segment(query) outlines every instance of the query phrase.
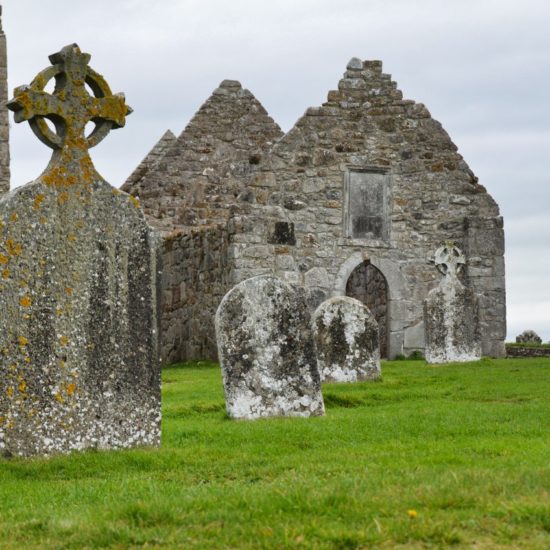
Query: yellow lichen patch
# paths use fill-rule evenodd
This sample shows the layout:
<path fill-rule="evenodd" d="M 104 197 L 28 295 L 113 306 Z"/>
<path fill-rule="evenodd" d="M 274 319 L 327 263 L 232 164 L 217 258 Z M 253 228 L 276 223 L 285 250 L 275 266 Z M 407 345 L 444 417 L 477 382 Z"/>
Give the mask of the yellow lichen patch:
<path fill-rule="evenodd" d="M 41 206 L 41 204 L 44 200 L 45 199 L 45 195 L 41 194 L 38 194 L 35 198 L 33 203 L 33 207 L 35 210 L 39 210 Z"/>
<path fill-rule="evenodd" d="M 21 254 L 22 248 L 21 244 L 17 243 L 12 239 L 8 239 L 6 242 L 6 247 L 8 251 L 8 253 L 12 256 L 18 256 Z"/>
<path fill-rule="evenodd" d="M 18 338 L 18 342 L 20 346 L 26 346 L 28 343 L 28 339 L 24 336 L 19 336 Z"/>
<path fill-rule="evenodd" d="M 67 237 L 68 240 L 72 242 L 76 241 L 77 239 L 76 235 L 73 233 L 69 233 Z"/>
<path fill-rule="evenodd" d="M 7 397 L 12 397 L 14 392 L 13 386 L 12 388 L 11 386 L 7 388 L 6 393 L 9 396 Z"/>
<path fill-rule="evenodd" d="M 69 287 L 66 287 L 65 290 L 66 293 L 70 295 L 74 294 L 73 293 L 73 288 Z"/>
<path fill-rule="evenodd" d="M 9 259 L 5 254 L 0 253 L 0 264 L 4 265 L 8 263 Z"/>
<path fill-rule="evenodd" d="M 16 222 L 18 218 L 18 214 L 15 212 L 13 212 L 10 217 L 10 221 L 15 222 Z"/>
<path fill-rule="evenodd" d="M 59 341 L 60 345 L 65 346 L 69 343 L 69 338 L 66 336 L 61 336 L 59 339 Z"/>
<path fill-rule="evenodd" d="M 76 384 L 72 383 L 71 383 L 66 386 L 66 392 L 68 396 L 73 395 L 76 389 Z"/>
<path fill-rule="evenodd" d="M 21 307 L 27 308 L 31 306 L 32 302 L 31 298 L 28 296 L 24 296 L 20 298 L 19 302 Z"/>
<path fill-rule="evenodd" d="M 27 385 L 25 380 L 21 380 L 18 386 L 18 389 L 20 393 L 25 393 L 26 389 L 27 389 Z"/>
<path fill-rule="evenodd" d="M 112 190 L 113 195 L 117 196 L 118 194 L 119 196 L 120 192 L 118 189 L 114 188 Z"/>
<path fill-rule="evenodd" d="M 66 186 L 70 186 L 76 183 L 76 177 L 67 173 L 66 167 L 62 164 L 60 164 L 47 171 L 41 178 L 41 179 L 46 185 L 51 186 L 61 187 Z M 68 161 L 71 159 L 65 159 Z"/>
<path fill-rule="evenodd" d="M 59 392 L 55 394 L 55 398 L 58 402 L 62 403 L 64 402 L 63 398 Z"/>
<path fill-rule="evenodd" d="M 31 361 L 31 360 L 30 356 L 26 356 L 24 359 L 24 360 L 26 363 L 30 363 Z"/>
<path fill-rule="evenodd" d="M 45 225 L 47 220 L 46 219 L 44 216 L 42 216 L 39 221 L 40 224 Z"/>
<path fill-rule="evenodd" d="M 10 273 L 8 269 L 4 269 L 2 272 L 2 278 L 4 279 L 8 279 L 10 277 Z"/>
<path fill-rule="evenodd" d="M 56 309 L 56 315 L 61 316 L 63 313 L 63 309 L 59 307 L 57 308 Z"/>
<path fill-rule="evenodd" d="M 60 193 L 57 199 L 58 204 L 62 205 L 62 204 L 66 203 L 69 199 L 69 195 L 68 193 L 64 191 L 65 192 Z"/>
<path fill-rule="evenodd" d="M 130 194 L 129 198 L 133 205 L 137 208 L 139 208 L 140 204 L 139 200 L 135 197 L 131 195 Z"/>
<path fill-rule="evenodd" d="M 82 229 L 84 226 L 85 225 L 83 220 L 79 220 L 75 223 L 75 227 L 78 229 Z"/>

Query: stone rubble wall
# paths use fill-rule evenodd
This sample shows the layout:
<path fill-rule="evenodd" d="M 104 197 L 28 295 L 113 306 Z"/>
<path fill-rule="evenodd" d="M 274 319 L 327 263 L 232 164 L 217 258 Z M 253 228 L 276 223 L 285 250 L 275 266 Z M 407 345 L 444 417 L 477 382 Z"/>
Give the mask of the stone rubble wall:
<path fill-rule="evenodd" d="M 228 263 L 228 231 L 222 226 L 205 226 L 186 232 L 177 232 L 164 238 L 162 246 L 162 256 L 163 270 L 161 281 L 162 290 L 161 303 L 161 357 L 163 364 L 196 359 L 217 359 L 217 351 L 214 327 L 214 317 L 218 306 L 226 292 L 231 288 Z"/>
<path fill-rule="evenodd" d="M 225 79 L 201 107 L 180 136 L 165 149 L 163 153 L 137 182 L 135 172 L 123 186 L 124 190 L 135 196 L 139 196 L 142 206 L 152 225 L 161 230 L 169 231 L 175 228 L 184 228 L 228 222 L 234 205 L 249 202 L 248 182 L 264 159 L 267 148 L 284 134 L 250 91 L 243 89 L 239 82 Z"/>
<path fill-rule="evenodd" d="M 509 357 L 550 357 L 550 348 L 546 347 L 532 347 L 510 346 L 506 345 L 506 356 Z"/>

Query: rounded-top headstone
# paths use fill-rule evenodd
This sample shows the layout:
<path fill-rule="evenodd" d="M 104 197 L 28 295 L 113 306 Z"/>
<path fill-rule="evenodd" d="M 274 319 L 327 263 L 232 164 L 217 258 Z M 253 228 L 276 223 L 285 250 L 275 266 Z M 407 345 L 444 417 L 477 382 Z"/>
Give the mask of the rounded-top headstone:
<path fill-rule="evenodd" d="M 381 374 L 380 363 L 379 330 L 378 324 L 369 309 L 359 301 L 353 298 L 345 296 L 331 298 L 320 305 L 315 312 L 312 320 L 318 365 L 322 380 L 334 382 L 351 382 L 380 379 Z"/>
<path fill-rule="evenodd" d="M 285 282 L 273 276 L 258 276 L 243 281 L 227 293 L 217 310 L 216 319 L 216 332 L 226 400 L 227 411 L 230 417 L 250 419 L 273 416 L 316 416 L 324 414 L 324 407 L 321 391 L 320 378 L 316 363 L 313 339 L 310 324 L 311 319 L 303 295 Z"/>

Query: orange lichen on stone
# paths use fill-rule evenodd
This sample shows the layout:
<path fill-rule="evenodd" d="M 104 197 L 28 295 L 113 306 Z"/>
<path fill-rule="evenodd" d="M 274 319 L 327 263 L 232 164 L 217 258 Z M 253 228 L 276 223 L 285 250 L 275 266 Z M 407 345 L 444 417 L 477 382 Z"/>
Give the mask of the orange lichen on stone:
<path fill-rule="evenodd" d="M 14 392 L 13 387 L 9 386 L 6 391 L 6 394 L 9 396 L 7 397 L 12 397 Z"/>
<path fill-rule="evenodd" d="M 61 336 L 59 339 L 59 341 L 60 345 L 65 346 L 69 343 L 69 338 L 66 336 Z"/>
<path fill-rule="evenodd" d="M 24 336 L 19 336 L 18 338 L 18 342 L 20 346 L 26 346 L 28 343 L 28 339 Z"/>
<path fill-rule="evenodd" d="M 26 389 L 27 389 L 27 385 L 25 380 L 21 380 L 18 386 L 18 389 L 20 393 L 25 393 Z"/>
<path fill-rule="evenodd" d="M 6 242 L 6 246 L 9 254 L 12 256 L 18 256 L 21 254 L 22 248 L 21 244 L 14 242 L 13 239 L 8 239 Z"/>
<path fill-rule="evenodd" d="M 7 264 L 9 260 L 8 256 L 4 255 L 5 254 L 0 253 L 0 264 Z"/>
<path fill-rule="evenodd" d="M 21 307 L 23 307 L 27 308 L 31 306 L 32 302 L 31 298 L 28 296 L 24 296 L 20 298 L 19 302 Z"/>
<path fill-rule="evenodd" d="M 57 199 L 58 204 L 62 205 L 62 204 L 66 203 L 69 199 L 69 194 L 66 192 L 61 192 Z"/>
<path fill-rule="evenodd" d="M 10 217 L 10 221 L 15 222 L 16 222 L 18 218 L 18 214 L 15 212 L 13 212 Z"/>
<path fill-rule="evenodd" d="M 76 384 L 72 383 L 71 383 L 67 385 L 66 390 L 67 395 L 73 395 L 76 389 Z"/>
<path fill-rule="evenodd" d="M 73 293 L 73 288 L 69 287 L 66 287 L 65 290 L 66 293 L 70 295 L 74 294 Z"/>
<path fill-rule="evenodd" d="M 139 200 L 135 197 L 132 195 L 130 195 L 129 198 L 133 205 L 137 208 L 139 208 L 140 204 Z"/>
<path fill-rule="evenodd" d="M 41 206 L 41 204 L 44 200 L 45 199 L 45 195 L 41 194 L 38 194 L 35 198 L 33 203 L 33 207 L 35 210 L 39 210 Z"/>

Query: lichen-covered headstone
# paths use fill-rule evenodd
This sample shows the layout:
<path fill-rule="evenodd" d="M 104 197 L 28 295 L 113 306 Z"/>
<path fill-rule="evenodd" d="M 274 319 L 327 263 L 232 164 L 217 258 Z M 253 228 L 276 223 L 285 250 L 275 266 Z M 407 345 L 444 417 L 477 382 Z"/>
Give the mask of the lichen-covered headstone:
<path fill-rule="evenodd" d="M 18 188 L 0 199 L 0 449 L 6 454 L 29 456 L 89 448 L 111 448 L 160 444 L 160 378 L 157 341 L 156 246 L 136 200 L 110 186 L 95 170 L 87 150 L 106 136 L 111 129 L 122 127 L 130 110 L 122 94 L 113 95 L 103 77 L 88 67 L 90 56 L 81 52 L 77 45 L 70 45 L 50 57 L 52 66 L 41 72 L 29 86 L 18 87 L 8 107 L 15 112 L 15 122 L 28 121 L 37 136 L 54 150 L 49 166 L 37 180 Z M 57 81 L 52 95 L 43 90 L 50 79 Z M 86 137 L 86 123 L 95 122 L 95 129 Z M 93 91 L 94 97 L 89 96 L 86 85 Z M 52 121 L 55 132 L 45 121 Z"/>
<path fill-rule="evenodd" d="M 303 294 L 278 278 L 271 276 L 258 276 L 243 281 L 226 294 L 217 311 L 216 318 L 216 332 L 226 400 L 227 411 L 230 417 L 249 419 L 273 416 L 316 416 L 325 414 L 319 374 L 316 363 L 310 316 Z"/>
<path fill-rule="evenodd" d="M 381 374 L 380 363 L 379 331 L 378 324 L 369 309 L 364 304 L 353 298 L 344 296 L 332 297 L 320 305 L 313 315 L 312 323 L 317 354 L 317 361 L 322 380 L 330 382 L 352 382 L 379 379 Z"/>
<path fill-rule="evenodd" d="M 471 289 L 465 287 L 458 278 L 459 271 L 465 263 L 465 259 L 461 251 L 452 243 L 446 243 L 435 252 L 435 265 L 444 276 L 439 285 L 430 291 L 424 303 L 424 308 L 426 339 L 426 346 L 425 355 L 428 363 L 440 363 L 473 361 L 481 358 L 481 339 L 479 323 L 478 301 Z"/>

